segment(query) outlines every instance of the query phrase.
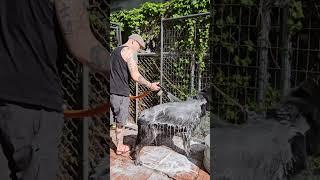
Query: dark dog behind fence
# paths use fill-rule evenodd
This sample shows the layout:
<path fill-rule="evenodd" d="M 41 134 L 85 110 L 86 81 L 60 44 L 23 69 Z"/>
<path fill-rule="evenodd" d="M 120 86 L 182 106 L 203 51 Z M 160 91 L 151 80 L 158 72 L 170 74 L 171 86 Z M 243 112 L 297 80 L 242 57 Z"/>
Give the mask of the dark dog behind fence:
<path fill-rule="evenodd" d="M 310 80 L 303 83 L 299 86 L 291 91 L 277 107 L 267 113 L 267 118 L 253 113 L 249 116 L 247 124 L 237 125 L 215 122 L 213 137 L 213 146 L 214 150 L 213 157 L 213 171 L 211 174 L 212 179 L 221 180 L 229 179 L 232 180 L 253 180 L 257 179 L 262 180 L 285 180 L 293 178 L 303 170 L 307 169 L 307 156 L 320 152 L 319 149 L 320 132 L 319 109 L 320 87 L 317 81 Z"/>

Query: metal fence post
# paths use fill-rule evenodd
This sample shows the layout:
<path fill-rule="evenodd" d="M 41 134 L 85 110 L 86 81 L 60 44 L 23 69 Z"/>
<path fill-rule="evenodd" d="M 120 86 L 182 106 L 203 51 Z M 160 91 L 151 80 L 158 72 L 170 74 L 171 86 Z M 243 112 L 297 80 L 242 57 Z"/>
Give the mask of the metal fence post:
<path fill-rule="evenodd" d="M 191 59 L 191 73 L 190 77 L 191 75 L 190 84 L 190 93 L 191 95 L 194 90 L 195 89 L 194 86 L 195 82 L 194 84 L 195 78 L 195 55 L 193 52 Z"/>
<path fill-rule="evenodd" d="M 138 110 L 139 112 L 138 107 L 138 99 L 135 99 L 135 122 L 137 125 L 138 117 Z M 137 82 L 135 82 L 135 96 L 138 96 L 139 90 L 139 86 Z M 139 59 L 138 57 L 138 62 L 136 63 L 139 63 Z"/>
<path fill-rule="evenodd" d="M 268 71 L 269 45 L 270 47 L 269 35 L 271 27 L 271 9 L 268 5 L 268 1 L 264 0 L 260 2 L 260 6 L 258 7 L 262 9 L 260 17 L 261 17 L 260 22 L 260 34 L 258 38 L 259 56 L 259 73 L 258 77 L 259 81 L 258 83 L 259 87 L 258 91 L 258 95 L 257 99 L 259 108 L 265 108 L 265 102 L 266 92 L 268 85 Z"/>
<path fill-rule="evenodd" d="M 194 89 L 195 85 L 194 86 L 195 82 L 195 67 L 196 61 L 195 57 L 196 47 L 196 43 L 195 43 L 194 44 L 194 48 L 191 59 L 191 77 L 190 86 L 191 84 L 190 90 L 190 94 L 192 94 L 192 92 L 193 92 L 195 88 Z M 194 29 L 194 40 L 193 38 L 194 42 L 197 42 L 196 41 L 197 37 L 195 36 L 197 36 L 196 29 L 196 24 L 195 22 Z"/>
<path fill-rule="evenodd" d="M 89 172 L 89 165 L 88 167 L 89 161 L 89 118 L 87 118 L 85 117 L 82 122 L 83 122 L 82 129 L 82 179 L 84 180 L 88 180 Z M 89 71 L 88 67 L 84 66 L 83 67 L 83 72 L 82 89 L 83 89 L 82 93 L 82 97 L 83 101 L 82 101 L 84 110 L 85 109 L 88 108 L 89 104 Z"/>
<path fill-rule="evenodd" d="M 281 87 L 281 92 L 282 96 L 285 96 L 288 91 L 290 87 L 290 80 L 291 68 L 289 58 L 289 40 L 288 27 L 288 23 L 287 25 L 289 12 L 288 6 L 287 6 L 281 9 L 281 54 L 281 82 L 282 80 Z"/>
<path fill-rule="evenodd" d="M 163 85 L 163 46 L 164 48 L 163 39 L 163 29 L 164 31 L 163 24 L 163 18 L 161 18 L 161 30 L 160 28 L 161 36 L 161 45 L 160 60 L 160 83 L 162 87 Z M 161 93 L 160 98 L 160 103 L 161 105 L 163 100 L 163 96 Z"/>
<path fill-rule="evenodd" d="M 84 180 L 88 180 L 89 174 L 89 125 L 88 118 L 86 117 L 84 117 L 82 127 L 82 179 Z M 83 65 L 82 93 L 82 104 L 84 109 L 88 107 L 89 105 L 89 70 L 87 66 Z M 87 0 L 85 2 L 87 8 L 89 5 L 89 1 Z"/>

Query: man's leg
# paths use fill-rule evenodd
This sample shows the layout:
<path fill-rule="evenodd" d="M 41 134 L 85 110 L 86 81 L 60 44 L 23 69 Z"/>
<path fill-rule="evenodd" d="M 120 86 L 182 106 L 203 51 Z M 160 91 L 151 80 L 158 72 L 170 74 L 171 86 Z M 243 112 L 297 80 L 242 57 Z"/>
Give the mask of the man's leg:
<path fill-rule="evenodd" d="M 33 138 L 33 143 L 37 150 L 36 153 L 37 159 L 33 162 L 33 166 L 38 167 L 37 177 L 36 180 L 57 180 L 59 171 L 59 150 L 60 138 L 62 134 L 63 126 L 64 122 L 63 113 L 57 113 L 59 112 L 41 110 L 41 117 L 39 125 L 39 131 L 37 135 Z"/>
<path fill-rule="evenodd" d="M 0 106 L 0 125 L 0 136 L 3 150 L 8 160 L 9 167 L 11 171 L 11 178 L 14 180 L 40 180 L 44 179 L 49 180 L 56 180 L 58 148 L 56 148 L 58 140 L 57 136 L 58 132 L 57 131 L 62 128 L 63 118 L 61 113 L 52 112 L 48 114 L 43 110 L 35 109 L 31 109 L 20 106 L 9 104 L 4 105 L 6 106 Z"/>
<path fill-rule="evenodd" d="M 34 119 L 41 117 L 37 112 L 33 110 L 29 110 L 20 106 L 15 105 L 11 104 L 2 104 L 0 107 L 0 135 L 2 148 L 5 155 L 8 161 L 8 165 L 10 169 L 11 173 L 10 177 L 14 180 L 27 179 L 24 176 L 25 171 L 29 167 L 32 160 L 33 156 L 32 138 L 34 133 Z M 31 176 L 29 179 L 32 179 Z"/>
<path fill-rule="evenodd" d="M 115 95 L 111 95 L 110 99 L 114 117 L 116 124 L 116 138 L 117 154 L 120 154 L 125 153 L 129 151 L 129 147 L 123 144 L 123 139 L 124 127 L 128 118 L 129 114 L 129 109 L 130 101 L 129 97 L 119 96 Z"/>
<path fill-rule="evenodd" d="M 3 150 L 4 149 L 0 148 L 0 179 L 3 180 L 10 180 L 10 169 L 9 171 L 7 160 L 3 152 Z M 0 144 L 1 146 L 1 141 Z"/>

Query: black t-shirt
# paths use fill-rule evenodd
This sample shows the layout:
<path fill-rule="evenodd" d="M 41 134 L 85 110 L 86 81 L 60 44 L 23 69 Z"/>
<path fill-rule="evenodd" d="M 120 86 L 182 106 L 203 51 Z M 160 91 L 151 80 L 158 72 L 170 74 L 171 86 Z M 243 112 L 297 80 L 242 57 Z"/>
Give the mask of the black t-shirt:
<path fill-rule="evenodd" d="M 0 84 L 0 99 L 7 101 L 33 105 L 60 111 L 62 110 L 62 93 L 60 85 L 60 80 L 57 65 L 60 52 L 59 47 L 60 41 L 59 29 L 55 14 L 54 5 L 48 0 L 0 0 Z"/>
<path fill-rule="evenodd" d="M 113 94 L 124 96 L 129 96 L 130 92 L 130 86 L 129 88 L 130 79 L 130 75 L 129 70 L 127 64 L 121 55 L 121 50 L 126 46 L 120 46 L 115 49 L 111 54 L 111 63 L 110 82 L 110 93 Z"/>

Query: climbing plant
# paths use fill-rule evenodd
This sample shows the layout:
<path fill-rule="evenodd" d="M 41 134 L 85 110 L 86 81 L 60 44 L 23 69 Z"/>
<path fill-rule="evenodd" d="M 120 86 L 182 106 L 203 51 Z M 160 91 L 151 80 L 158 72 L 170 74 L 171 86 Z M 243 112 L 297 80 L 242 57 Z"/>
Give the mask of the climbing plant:
<path fill-rule="evenodd" d="M 213 27 L 215 28 L 210 36 L 211 45 L 213 49 L 222 49 L 214 53 L 223 53 L 216 56 L 226 57 L 226 62 L 221 62 L 233 69 L 237 68 L 239 73 L 231 73 L 222 66 L 217 65 L 214 69 L 214 78 L 213 83 L 217 85 L 224 92 L 250 110 L 261 111 L 266 111 L 266 109 L 278 102 L 280 95 L 279 90 L 269 84 L 266 90 L 265 104 L 263 109 L 259 109 L 256 102 L 255 95 L 252 93 L 248 96 L 248 87 L 253 87 L 252 83 L 256 77 L 256 73 L 241 73 L 241 69 L 246 69 L 256 66 L 257 60 L 257 41 L 258 24 L 256 24 L 256 32 L 254 32 L 250 35 L 246 35 L 246 30 L 239 26 L 239 22 L 242 17 L 238 17 L 239 13 L 238 7 L 242 7 L 242 12 L 249 12 L 249 9 L 257 9 L 261 0 L 226 0 L 219 2 L 223 4 L 213 6 L 212 10 L 214 15 Z M 289 16 L 288 18 L 289 34 L 293 35 L 299 32 L 302 28 L 302 22 L 304 17 L 301 0 L 290 0 L 289 5 Z M 227 120 L 234 123 L 239 123 L 238 119 L 241 113 L 238 109 L 234 107 L 234 104 L 226 99 L 223 99 L 214 109 Z M 247 39 L 243 38 L 239 39 L 238 36 L 244 37 L 248 37 Z M 273 8 L 279 8 L 275 4 Z M 248 16 L 248 14 L 242 14 L 242 16 Z M 237 32 L 239 28 L 241 31 Z M 253 13 L 251 16 L 255 16 Z"/>
<path fill-rule="evenodd" d="M 302 4 L 301 0 L 290 0 L 289 7 L 289 16 L 288 20 L 289 34 L 292 35 L 293 35 L 298 32 L 302 30 L 303 26 L 302 22 L 304 17 L 303 8 L 302 9 Z"/>
<path fill-rule="evenodd" d="M 152 52 L 160 52 L 160 23 L 162 17 L 168 18 L 200 13 L 209 11 L 209 0 L 171 0 L 164 3 L 156 3 L 148 2 L 135 9 L 118 11 L 111 14 L 111 21 L 121 24 L 123 38 L 127 37 L 132 33 L 140 33 L 147 41 L 148 47 Z M 235 32 L 230 30 L 230 27 L 237 27 L 238 16 L 229 12 L 225 9 L 224 16 L 215 20 L 215 30 L 210 33 L 210 40 L 212 45 L 219 44 L 225 50 L 223 55 L 227 55 L 231 57 L 232 62 L 228 62 L 237 66 L 242 69 L 255 65 L 257 56 L 256 39 L 239 39 L 235 38 Z M 210 24 L 207 18 L 192 19 L 192 18 L 183 22 L 174 24 L 174 28 L 179 30 L 183 33 L 184 38 L 178 39 L 171 48 L 172 50 L 191 54 L 195 54 L 196 63 L 199 65 L 201 73 L 206 67 L 205 56 L 208 51 L 209 29 Z M 253 74 L 236 73 L 230 74 L 215 69 L 213 83 L 218 84 L 222 91 L 227 93 L 233 98 L 250 109 L 258 111 L 254 97 L 250 97 L 244 98 L 247 92 L 247 88 L 253 79 Z M 183 67 L 189 66 L 191 62 L 191 56 L 185 56 L 177 58 L 173 65 L 175 68 L 175 76 L 180 78 L 184 81 L 181 85 L 173 87 L 180 90 L 180 98 L 185 99 L 190 93 L 189 88 L 190 76 Z M 288 22 L 290 36 L 302 30 L 303 13 L 301 0 L 290 0 L 289 7 L 290 16 Z M 266 107 L 272 106 L 279 98 L 280 94 L 276 88 L 268 86 L 266 92 Z M 253 9 L 259 5 L 260 0 L 224 0 L 223 3 L 228 4 L 238 4 L 244 8 L 249 8 Z M 221 113 L 230 119 L 230 121 L 235 122 L 238 115 L 229 105 Z M 206 24 L 204 28 L 198 29 L 194 27 L 198 24 Z M 214 16 L 218 9 L 212 8 Z M 195 34 L 197 34 L 197 41 L 194 41 Z M 249 14 L 242 14 L 244 16 Z"/>
<path fill-rule="evenodd" d="M 146 40 L 147 48 L 154 52 L 160 52 L 160 32 L 161 18 L 169 18 L 201 13 L 209 11 L 209 0 L 171 0 L 164 3 L 160 3 L 146 2 L 139 7 L 131 10 L 123 10 L 111 13 L 111 21 L 121 24 L 122 30 L 122 35 L 124 39 L 133 33 L 139 33 Z M 182 52 L 186 55 L 180 57 L 173 62 L 173 66 L 175 67 L 175 76 L 183 80 L 183 82 L 173 88 L 178 88 L 180 93 L 178 97 L 184 99 L 191 94 L 188 85 L 190 81 L 190 73 L 186 73 L 184 67 L 190 66 L 191 60 L 192 62 L 191 54 L 195 55 L 194 59 L 199 67 L 200 73 L 204 71 L 205 67 L 204 59 L 208 51 L 209 27 L 210 26 L 208 18 L 192 18 L 182 21 L 174 22 L 171 28 L 179 31 L 184 36 L 180 38 L 177 38 L 175 43 L 174 43 L 168 48 L 175 52 Z M 197 36 L 196 41 L 194 41 L 195 35 Z M 197 28 L 200 24 L 202 28 Z"/>

